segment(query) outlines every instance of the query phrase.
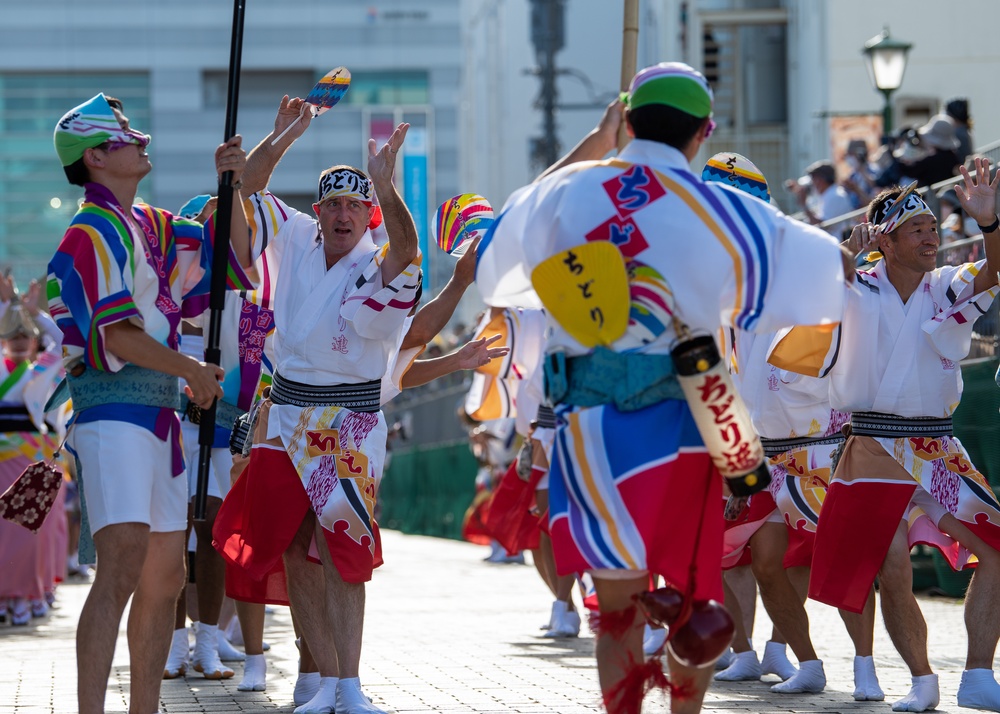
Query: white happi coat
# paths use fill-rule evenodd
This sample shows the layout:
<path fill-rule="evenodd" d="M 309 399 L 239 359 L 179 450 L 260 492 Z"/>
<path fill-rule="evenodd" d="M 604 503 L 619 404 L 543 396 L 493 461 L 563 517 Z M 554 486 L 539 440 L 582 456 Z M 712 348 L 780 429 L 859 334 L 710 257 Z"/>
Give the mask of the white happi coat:
<path fill-rule="evenodd" d="M 988 308 L 998 291 L 996 286 L 977 295 L 973 295 L 973 280 L 984 262 L 939 268 L 926 274 L 905 305 L 888 279 L 884 261 L 880 261 L 871 271 L 858 273 L 858 291 L 850 291 L 842 329 L 842 339 L 836 361 L 830 373 L 830 400 L 835 408 L 851 412 L 878 412 L 907 417 L 948 417 L 955 411 L 961 398 L 962 380 L 959 362 L 969 353 L 974 320 Z"/>
<path fill-rule="evenodd" d="M 630 271 L 631 306 L 628 330 L 610 347 L 614 350 L 666 355 L 676 340 L 672 319 L 674 313 L 696 332 L 714 334 L 722 324 L 750 330 L 774 330 L 792 324 L 820 324 L 840 321 L 844 300 L 840 250 L 827 233 L 790 218 L 764 202 L 718 183 L 706 183 L 692 173 L 683 153 L 659 142 L 633 140 L 615 160 L 573 164 L 511 195 L 491 233 L 480 247 L 476 281 L 486 304 L 497 306 L 542 307 L 531 283 L 531 271 L 548 257 L 593 240 L 609 240 L 618 246 Z M 589 353 L 549 316 L 551 330 L 546 352 L 565 350 L 567 357 Z M 801 265 L 812 266 L 807 276 Z"/>
<path fill-rule="evenodd" d="M 294 210 L 269 193 L 253 196 L 255 214 L 269 219 L 253 221 L 255 248 L 267 244 L 257 263 L 262 285 L 248 298 L 275 311 L 274 352 L 275 372 L 288 380 L 320 386 L 354 384 L 383 379 L 400 344 L 406 318 L 415 303 L 420 280 L 418 258 L 387 285 L 383 285 L 380 267 L 389 246 L 377 247 L 368 231 L 356 247 L 328 270 L 316 220 Z M 269 414 L 267 440 L 279 439 L 299 475 L 321 523 L 330 531 L 337 520 L 344 520 L 370 533 L 370 522 L 384 462 L 387 429 L 382 413 L 361 413 L 338 407 L 301 407 L 293 405 L 272 405 Z M 338 486 L 356 491 L 353 503 L 363 503 L 368 514 L 354 513 L 344 499 L 333 496 Z"/>
<path fill-rule="evenodd" d="M 829 435 L 839 430 L 849 415 L 831 408 L 829 398 L 829 380 L 811 377 L 780 369 L 767 362 L 769 354 L 783 332 L 756 334 L 735 330 L 733 381 L 745 402 L 755 430 L 761 437 L 770 439 L 815 438 Z"/>

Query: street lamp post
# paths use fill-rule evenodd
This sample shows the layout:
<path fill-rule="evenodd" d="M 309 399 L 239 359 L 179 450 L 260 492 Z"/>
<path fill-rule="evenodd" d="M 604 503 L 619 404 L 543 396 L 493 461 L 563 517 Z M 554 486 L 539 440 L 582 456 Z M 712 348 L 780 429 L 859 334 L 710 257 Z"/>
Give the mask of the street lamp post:
<path fill-rule="evenodd" d="M 883 122 L 883 136 L 886 141 L 892 129 L 892 108 L 890 100 L 891 93 L 901 85 L 907 62 L 907 54 L 913 45 L 890 37 L 888 27 L 885 27 L 882 32 L 866 42 L 862 52 L 870 79 L 874 88 L 884 95 Z"/>

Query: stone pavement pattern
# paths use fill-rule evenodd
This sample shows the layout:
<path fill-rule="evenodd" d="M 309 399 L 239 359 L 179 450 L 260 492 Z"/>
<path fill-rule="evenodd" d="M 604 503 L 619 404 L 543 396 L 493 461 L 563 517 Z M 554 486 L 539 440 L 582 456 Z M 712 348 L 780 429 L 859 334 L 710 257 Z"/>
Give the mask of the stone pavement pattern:
<path fill-rule="evenodd" d="M 538 628 L 548 617 L 551 599 L 531 566 L 484 564 L 487 548 L 451 541 L 383 531 L 386 562 L 369 584 L 362 685 L 376 703 L 404 714 L 435 712 L 505 713 L 510 712 L 571 714 L 600 711 L 592 636 L 587 632 L 575 640 L 544 640 Z M 890 702 L 907 692 L 910 678 L 890 643 L 880 618 L 876 626 L 875 658 L 887 703 L 854 703 L 851 644 L 838 615 L 831 608 L 809 602 L 814 644 L 824 662 L 829 682 L 825 692 L 818 695 L 773 695 L 765 683 L 714 683 L 703 711 L 722 713 L 850 712 L 887 714 Z M 59 609 L 26 628 L 0 627 L 0 714 L 34 714 L 75 712 L 75 627 L 88 585 L 69 582 L 59 588 Z M 231 681 L 206 681 L 198 673 L 162 683 L 162 714 L 188 714 L 196 712 L 291 712 L 297 657 L 288 610 L 280 607 L 267 621 L 265 639 L 269 641 L 267 692 L 236 692 L 242 666 Z M 950 599 L 920 598 L 931 631 L 931 663 L 942 679 L 942 712 L 973 711 L 956 707 L 955 694 L 963 666 L 965 641 L 961 603 Z M 128 660 L 123 628 L 118 645 L 106 705 L 108 713 L 126 712 Z M 758 603 L 755 645 L 760 653 L 771 626 Z M 645 712 L 664 712 L 668 709 L 659 693 L 648 697 Z"/>

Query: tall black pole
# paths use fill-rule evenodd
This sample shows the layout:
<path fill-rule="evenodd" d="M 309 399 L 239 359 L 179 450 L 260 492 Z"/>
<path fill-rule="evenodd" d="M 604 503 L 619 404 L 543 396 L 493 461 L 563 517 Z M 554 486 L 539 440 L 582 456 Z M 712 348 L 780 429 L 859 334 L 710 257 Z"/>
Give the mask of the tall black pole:
<path fill-rule="evenodd" d="M 210 289 L 210 319 L 205 351 L 205 362 L 220 365 L 221 353 L 219 344 L 222 316 L 224 308 L 230 247 L 230 234 L 233 205 L 232 172 L 226 171 L 219 178 L 218 196 Z M 245 0 L 234 0 L 232 32 L 224 142 L 236 135 L 237 116 L 245 7 Z M 206 514 L 209 467 L 216 423 L 216 400 L 210 408 L 202 412 L 199 435 L 199 457 L 194 514 L 195 520 L 204 520 Z"/>

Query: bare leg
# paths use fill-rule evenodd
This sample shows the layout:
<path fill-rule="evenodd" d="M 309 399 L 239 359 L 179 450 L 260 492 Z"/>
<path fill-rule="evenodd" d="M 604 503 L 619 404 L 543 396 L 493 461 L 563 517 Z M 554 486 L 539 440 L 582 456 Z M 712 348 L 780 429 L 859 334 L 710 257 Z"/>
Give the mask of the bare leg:
<path fill-rule="evenodd" d="M 186 612 L 186 582 L 176 601 L 175 608 L 174 625 L 174 629 L 182 629 L 186 628 L 186 621 L 187 617 Z"/>
<path fill-rule="evenodd" d="M 808 618 L 799 595 L 789 578 L 782 563 L 788 542 L 786 526 L 782 523 L 767 522 L 751 537 L 751 545 L 754 556 L 752 568 L 760 590 L 762 600 L 769 615 L 784 635 L 800 663 L 818 659 L 810 639 Z"/>
<path fill-rule="evenodd" d="M 873 645 L 875 610 L 875 596 L 873 588 L 866 602 L 863 612 L 859 614 L 843 610 L 839 610 L 840 615 L 851 638 L 855 649 L 856 656 L 861 657 L 873 656 Z"/>
<path fill-rule="evenodd" d="M 968 634 L 968 654 L 957 698 L 959 706 L 1000 712 L 1000 686 L 997 682 L 993 670 L 993 660 L 1000 632 L 995 615 L 995 604 L 1000 594 L 1000 554 L 987 544 L 951 515 L 947 515 L 941 520 L 939 527 L 972 551 L 980 559 L 966 595 L 965 606 L 965 621 Z"/>
<path fill-rule="evenodd" d="M 715 668 L 721 670 L 714 676 L 717 681 L 754 681 L 759 680 L 763 672 L 761 665 L 751 641 L 756 606 L 757 588 L 750 566 L 739 566 L 723 572 L 723 581 L 725 597 L 724 604 L 734 619 L 735 631 L 731 654 L 727 653 L 715 663 Z"/>
<path fill-rule="evenodd" d="M 159 693 L 173 629 L 173 605 L 185 579 L 185 563 L 184 559 L 185 531 L 149 533 L 148 549 L 131 605 L 127 626 L 130 660 L 130 714 L 152 714 L 159 710 Z"/>
<path fill-rule="evenodd" d="M 224 594 L 225 561 L 212 545 L 212 529 L 222 501 L 215 497 L 208 497 L 207 501 L 206 520 L 193 522 L 197 538 L 197 547 L 195 563 L 198 588 L 198 606 L 200 622 L 210 625 L 218 625 Z"/>
<path fill-rule="evenodd" d="M 671 683 L 682 691 L 687 693 L 682 697 L 672 692 L 671 697 L 671 714 L 698 714 L 701 710 L 703 700 L 712 676 L 712 667 L 689 668 L 682 665 L 668 654 L 668 660 Z"/>
<path fill-rule="evenodd" d="M 926 624 L 912 591 L 912 565 L 910 559 L 906 524 L 901 522 L 894 536 L 885 559 L 879 572 L 881 606 L 884 622 L 891 640 L 914 677 L 932 674 L 927 655 L 927 631 Z"/>
<path fill-rule="evenodd" d="M 358 677 L 362 643 L 365 601 L 365 583 L 349 583 L 343 580 L 332 561 L 320 523 L 316 520 L 315 533 L 323 566 L 323 572 L 328 596 L 326 600 L 328 617 L 332 625 L 333 639 L 336 649 L 339 666 L 339 675 L 342 679 Z"/>
<path fill-rule="evenodd" d="M 293 612 L 303 631 L 315 633 L 320 642 L 331 642 L 333 638 L 327 613 L 327 597 L 323 569 L 307 560 L 309 545 L 315 530 L 316 518 L 310 510 L 306 515 L 300 528 L 284 556 L 289 598 Z M 323 647 L 312 651 L 323 677 L 338 677 L 339 666 L 336 648 Z"/>
<path fill-rule="evenodd" d="M 644 573 L 635 577 L 626 579 L 615 579 L 593 578 L 603 621 L 606 614 L 618 614 L 631 608 L 634 615 L 631 626 L 622 634 L 599 631 L 595 648 L 600 686 L 606 702 L 611 691 L 621 682 L 632 667 L 640 665 L 643 661 L 642 643 L 643 619 L 632 598 L 648 589 L 648 575 Z M 635 714 L 641 710 L 641 702 L 617 701 L 608 703 L 608 714 Z"/>
<path fill-rule="evenodd" d="M 258 655 L 263 654 L 263 632 L 265 616 L 265 605 L 257 603 L 251 603 L 233 600 L 243 636 L 244 644 L 244 650 L 247 655 Z"/>
<path fill-rule="evenodd" d="M 725 595 L 724 604 L 726 608 L 733 616 L 736 630 L 733 645 L 734 652 L 739 653 L 751 650 L 750 642 L 754 625 L 757 590 L 757 585 L 750 566 L 746 565 L 732 568 L 724 572 L 723 582 Z"/>
<path fill-rule="evenodd" d="M 80 714 L 103 714 L 106 691 L 120 623 L 126 604 L 138 585 L 149 541 L 149 527 L 135 522 L 105 526 L 94 534 L 95 547 L 101 558 L 101 562 L 80 616 L 77 633 L 78 702 Z M 168 613 L 174 609 L 168 606 Z"/>
<path fill-rule="evenodd" d="M 544 581 L 554 596 L 558 599 L 556 568 L 553 555 L 551 541 L 548 535 L 543 532 L 540 537 L 540 544 L 538 549 L 531 551 L 534 563 Z M 544 513 L 548 507 L 548 489 L 536 490 L 536 502 L 539 512 Z"/>
<path fill-rule="evenodd" d="M 953 516 L 949 514 L 942 518 L 939 528 L 974 552 L 979 560 L 965 599 L 965 621 L 968 634 L 968 647 L 966 669 L 992 669 L 994 657 L 1000 635 L 1000 623 L 995 615 L 996 604 L 1000 595 L 1000 553 L 987 544 Z"/>

